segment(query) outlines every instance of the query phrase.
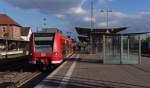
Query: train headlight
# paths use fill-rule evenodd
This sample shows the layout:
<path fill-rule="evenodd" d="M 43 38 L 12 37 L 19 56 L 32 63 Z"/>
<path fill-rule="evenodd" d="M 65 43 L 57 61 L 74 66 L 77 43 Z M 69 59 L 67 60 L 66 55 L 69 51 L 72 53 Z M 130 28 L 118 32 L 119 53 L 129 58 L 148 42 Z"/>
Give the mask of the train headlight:
<path fill-rule="evenodd" d="M 54 52 L 54 55 L 55 57 L 59 55 L 58 54 L 57 52 Z"/>

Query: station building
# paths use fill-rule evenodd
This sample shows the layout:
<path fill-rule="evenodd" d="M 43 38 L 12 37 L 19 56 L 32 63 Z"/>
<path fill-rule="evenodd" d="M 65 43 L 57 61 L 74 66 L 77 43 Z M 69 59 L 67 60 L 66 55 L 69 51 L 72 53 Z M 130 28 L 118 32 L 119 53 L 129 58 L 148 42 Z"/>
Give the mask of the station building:
<path fill-rule="evenodd" d="M 13 51 L 16 52 L 16 51 L 23 52 L 24 48 L 25 49 L 27 50 L 29 38 L 32 33 L 31 28 L 29 27 L 23 27 L 18 23 L 6 14 L 0 14 L 0 56 L 3 55 L 7 55 L 5 54 Z"/>

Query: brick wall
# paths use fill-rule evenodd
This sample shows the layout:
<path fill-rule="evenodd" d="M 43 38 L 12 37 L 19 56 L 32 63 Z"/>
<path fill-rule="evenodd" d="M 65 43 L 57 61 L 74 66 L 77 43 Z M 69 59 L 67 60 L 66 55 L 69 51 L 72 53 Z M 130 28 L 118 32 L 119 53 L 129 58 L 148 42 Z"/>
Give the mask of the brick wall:
<path fill-rule="evenodd" d="M 21 35 L 21 27 L 15 26 L 9 26 L 7 25 L 3 26 L 5 25 L 2 26 L 1 24 L 0 29 L 0 37 L 4 38 L 3 37 L 5 36 L 2 36 L 6 33 L 10 34 L 9 35 L 8 37 L 12 39 L 20 39 Z"/>
<path fill-rule="evenodd" d="M 8 26 L 2 25 L 4 26 L 0 26 L 0 37 L 3 37 L 4 34 L 7 33 L 8 29 L 7 31 Z"/>
<path fill-rule="evenodd" d="M 12 35 L 13 39 L 20 39 L 21 37 L 21 27 L 15 26 L 13 26 L 13 31 Z"/>

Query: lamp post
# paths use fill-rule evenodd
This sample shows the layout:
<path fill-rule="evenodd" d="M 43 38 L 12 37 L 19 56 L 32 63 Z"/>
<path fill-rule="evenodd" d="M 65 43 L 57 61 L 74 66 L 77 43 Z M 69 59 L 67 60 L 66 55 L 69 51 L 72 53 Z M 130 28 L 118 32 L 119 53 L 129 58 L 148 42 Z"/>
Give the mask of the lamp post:
<path fill-rule="evenodd" d="M 109 13 L 113 11 L 111 10 L 110 10 L 107 8 L 106 10 L 102 10 L 100 11 L 106 13 L 106 27 L 108 31 L 109 23 Z"/>
<path fill-rule="evenodd" d="M 46 22 L 47 20 L 44 16 L 43 21 L 43 25 L 46 29 L 46 24 L 47 26 Z"/>
<path fill-rule="evenodd" d="M 99 12 L 106 13 L 106 33 L 109 33 L 109 30 L 108 31 L 109 23 L 108 22 L 109 22 L 109 12 L 112 12 L 112 10 L 110 10 L 107 8 L 106 10 L 102 10 Z M 105 62 L 105 57 L 106 57 L 106 38 L 107 38 L 105 35 L 105 34 L 103 35 L 103 58 Z M 107 50 L 108 51 L 108 50 Z M 107 53 L 108 53 L 108 52 Z"/>
<path fill-rule="evenodd" d="M 92 18 L 94 18 L 93 5 L 94 4 L 93 0 L 91 0 L 91 27 L 90 36 L 90 40 L 91 50 L 93 50 L 93 44 L 92 46 L 93 43 L 92 34 L 94 26 L 94 19 Z M 92 52 L 91 51 L 91 53 L 92 53 Z"/>

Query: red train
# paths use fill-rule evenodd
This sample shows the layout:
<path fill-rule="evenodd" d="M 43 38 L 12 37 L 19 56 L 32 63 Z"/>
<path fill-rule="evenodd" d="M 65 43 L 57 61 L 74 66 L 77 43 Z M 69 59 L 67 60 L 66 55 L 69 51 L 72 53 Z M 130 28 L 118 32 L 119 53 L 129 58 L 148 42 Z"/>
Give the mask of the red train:
<path fill-rule="evenodd" d="M 72 39 L 69 38 L 64 36 L 63 35 L 61 32 L 55 32 L 53 33 L 33 33 L 30 38 L 30 46 L 29 51 L 30 59 L 30 63 L 38 65 L 39 67 L 43 69 L 43 68 L 45 69 L 46 67 L 46 69 L 50 67 L 54 64 L 59 64 L 63 61 L 65 57 L 69 57 L 73 52 L 72 45 Z"/>

